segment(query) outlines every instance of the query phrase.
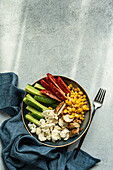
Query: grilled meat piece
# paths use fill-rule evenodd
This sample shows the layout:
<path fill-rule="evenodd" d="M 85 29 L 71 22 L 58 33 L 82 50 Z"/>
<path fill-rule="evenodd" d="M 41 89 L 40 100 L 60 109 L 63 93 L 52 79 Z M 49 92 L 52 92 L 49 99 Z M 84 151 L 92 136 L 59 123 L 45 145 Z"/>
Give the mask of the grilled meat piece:
<path fill-rule="evenodd" d="M 74 123 L 70 123 L 68 126 L 69 129 L 79 128 L 80 126 L 80 124 L 76 122 L 72 122 Z"/>

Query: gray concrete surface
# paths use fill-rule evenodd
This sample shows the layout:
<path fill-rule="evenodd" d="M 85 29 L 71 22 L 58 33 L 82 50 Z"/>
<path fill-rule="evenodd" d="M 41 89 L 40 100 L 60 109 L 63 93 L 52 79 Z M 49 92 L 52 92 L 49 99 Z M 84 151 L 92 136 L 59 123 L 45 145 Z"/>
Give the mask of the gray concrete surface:
<path fill-rule="evenodd" d="M 1 0 L 0 3 L 0 72 L 7 72 L 12 71 L 19 75 L 19 82 L 18 86 L 23 89 L 24 89 L 27 83 L 32 83 L 38 79 L 46 75 L 47 72 L 67 76 L 75 80 L 82 85 L 89 95 L 92 102 L 95 95 L 100 87 L 105 88 L 107 91 L 106 97 L 102 108 L 97 111 L 87 136 L 83 144 L 82 149 L 93 156 L 101 159 L 100 163 L 92 169 L 97 170 L 113 170 L 113 135 L 112 131 L 113 127 L 113 110 L 112 106 L 113 100 L 113 30 L 113 0 L 55 0 L 36 0 L 28 1 L 30 0 Z M 0 113 L 0 123 L 7 119 L 7 115 Z M 6 169 L 1 156 L 0 161 L 0 170 Z M 0 154 L 2 151 L 2 147 L 0 143 Z"/>

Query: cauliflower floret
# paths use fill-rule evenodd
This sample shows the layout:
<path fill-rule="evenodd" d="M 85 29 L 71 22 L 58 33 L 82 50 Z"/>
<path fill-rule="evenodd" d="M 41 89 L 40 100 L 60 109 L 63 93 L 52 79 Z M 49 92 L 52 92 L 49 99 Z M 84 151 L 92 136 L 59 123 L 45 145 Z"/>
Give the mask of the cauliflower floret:
<path fill-rule="evenodd" d="M 60 126 L 56 125 L 54 128 L 54 130 L 62 131 L 60 130 L 62 130 Z"/>
<path fill-rule="evenodd" d="M 65 138 L 64 139 L 64 140 L 68 140 L 69 138 L 69 133 L 67 133 Z"/>
<path fill-rule="evenodd" d="M 46 118 L 44 119 L 48 118 L 50 119 L 54 118 L 54 111 L 52 110 L 46 110 L 42 112 L 42 115 Z"/>
<path fill-rule="evenodd" d="M 60 134 L 61 138 L 62 138 L 66 140 L 68 137 L 69 139 L 69 135 L 70 131 L 66 128 L 63 130 L 62 130 Z"/>
<path fill-rule="evenodd" d="M 36 128 L 32 128 L 31 131 L 31 133 L 35 133 L 36 132 Z"/>
<path fill-rule="evenodd" d="M 43 132 L 39 134 L 38 137 L 40 141 L 45 141 L 46 139 L 45 135 L 44 137 L 44 132 Z"/>
<path fill-rule="evenodd" d="M 36 133 L 38 136 L 41 132 L 41 129 L 42 128 L 38 127 L 36 129 Z"/>
<path fill-rule="evenodd" d="M 54 113 L 54 110 L 45 110 L 47 111 L 43 111 L 42 114 L 45 118 L 46 120 L 49 119 L 54 119 L 58 120 L 58 118 L 57 114 Z"/>
<path fill-rule="evenodd" d="M 46 136 L 46 139 L 50 141 L 51 139 L 51 134 L 50 134 Z"/>
<path fill-rule="evenodd" d="M 58 123 L 58 119 L 57 121 L 54 117 L 54 119 L 47 119 L 47 123 L 52 123 L 57 124 Z"/>
<path fill-rule="evenodd" d="M 36 125 L 35 124 L 30 122 L 28 125 L 28 126 L 31 131 L 31 133 L 35 133 L 36 131 Z"/>
<path fill-rule="evenodd" d="M 52 135 L 52 141 L 54 142 L 58 140 L 61 140 L 60 133 L 61 132 L 57 130 L 53 130 L 52 133 L 51 137 Z"/>
<path fill-rule="evenodd" d="M 35 128 L 36 128 L 36 125 L 35 124 L 30 122 L 29 124 L 28 122 L 28 126 L 30 129 Z"/>
<path fill-rule="evenodd" d="M 42 128 L 42 131 L 48 134 L 50 131 L 49 127 L 45 125 L 46 126 Z"/>
<path fill-rule="evenodd" d="M 40 119 L 39 124 L 41 126 L 45 124 L 45 119 Z"/>
<path fill-rule="evenodd" d="M 63 128 L 67 127 L 68 125 L 68 123 L 64 122 L 64 120 L 60 118 L 59 121 L 59 125 Z"/>

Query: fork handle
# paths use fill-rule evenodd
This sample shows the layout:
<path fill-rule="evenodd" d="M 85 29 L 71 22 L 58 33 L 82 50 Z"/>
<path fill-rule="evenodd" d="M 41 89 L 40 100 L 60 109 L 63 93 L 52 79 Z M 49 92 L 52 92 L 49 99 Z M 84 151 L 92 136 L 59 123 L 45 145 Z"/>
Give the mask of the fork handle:
<path fill-rule="evenodd" d="M 78 146 L 76 152 L 74 156 L 74 160 L 76 158 L 81 147 L 86 135 L 88 131 L 94 116 L 96 109 L 94 109 L 92 115 L 90 124 L 88 128 L 84 134 L 81 138 Z"/>

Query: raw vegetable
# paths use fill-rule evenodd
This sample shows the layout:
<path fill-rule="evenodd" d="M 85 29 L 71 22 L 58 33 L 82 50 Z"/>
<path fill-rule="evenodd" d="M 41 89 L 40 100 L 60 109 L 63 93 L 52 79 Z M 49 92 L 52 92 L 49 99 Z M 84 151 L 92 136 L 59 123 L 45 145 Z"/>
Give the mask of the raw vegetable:
<path fill-rule="evenodd" d="M 50 107 L 52 107 L 54 109 L 59 105 L 57 104 L 51 104 Z"/>
<path fill-rule="evenodd" d="M 34 87 L 41 90 L 45 89 L 41 84 L 37 83 L 35 83 Z"/>
<path fill-rule="evenodd" d="M 25 98 L 22 100 L 28 105 L 34 107 L 40 111 L 48 110 L 48 108 L 41 104 L 37 101 L 29 94 L 27 94 Z"/>
<path fill-rule="evenodd" d="M 42 97 L 42 93 L 34 87 L 28 84 L 25 89 L 25 91 L 33 95 L 41 95 Z"/>
<path fill-rule="evenodd" d="M 63 95 L 64 93 L 57 83 L 57 81 L 54 77 L 54 76 L 49 73 L 47 73 L 48 78 L 49 78 L 54 85 L 60 90 Z M 51 87 L 50 86 L 50 88 L 51 88 Z"/>
<path fill-rule="evenodd" d="M 25 117 L 26 119 L 35 124 L 38 126 L 39 126 L 39 121 L 36 119 L 29 113 L 30 114 L 26 114 Z"/>
<path fill-rule="evenodd" d="M 51 81 L 50 81 L 48 77 L 45 77 L 45 78 L 46 81 L 49 85 Z"/>
<path fill-rule="evenodd" d="M 34 98 L 35 99 L 40 102 L 48 104 L 52 104 L 57 102 L 56 101 L 52 99 L 49 97 L 50 98 L 41 96 L 38 95 L 35 95 Z"/>
<path fill-rule="evenodd" d="M 58 77 L 57 79 L 57 83 L 63 91 L 67 94 L 67 93 L 71 93 L 70 89 L 68 87 L 61 78 L 62 77 Z"/>
<path fill-rule="evenodd" d="M 60 102 L 61 100 L 54 95 L 51 91 L 47 90 L 41 90 L 40 92 L 56 100 Z"/>
<path fill-rule="evenodd" d="M 47 89 L 47 90 L 51 90 L 49 85 L 45 80 L 41 79 L 41 82 L 40 80 L 41 85 Z"/>
<path fill-rule="evenodd" d="M 35 118 L 39 119 L 43 118 L 42 113 L 37 110 L 34 108 L 30 106 L 27 106 L 26 109 L 31 112 L 33 113 L 33 117 L 37 117 Z"/>
<path fill-rule="evenodd" d="M 62 93 L 61 92 L 53 83 L 50 83 L 50 87 L 52 91 L 61 101 L 66 100 L 66 96 Z"/>
<path fill-rule="evenodd" d="M 56 83 L 56 80 L 52 74 L 48 73 L 47 72 L 47 76 L 50 81 L 54 83 L 55 81 Z"/>

